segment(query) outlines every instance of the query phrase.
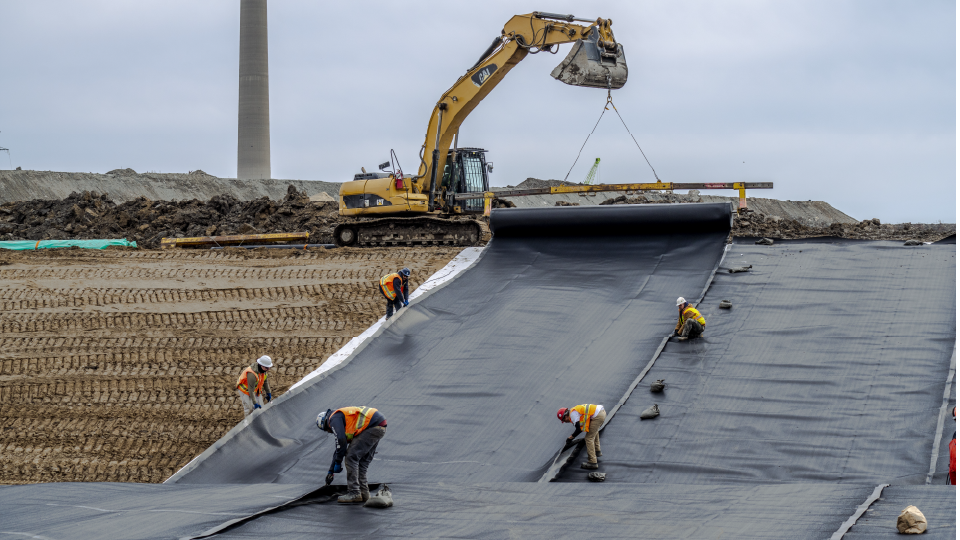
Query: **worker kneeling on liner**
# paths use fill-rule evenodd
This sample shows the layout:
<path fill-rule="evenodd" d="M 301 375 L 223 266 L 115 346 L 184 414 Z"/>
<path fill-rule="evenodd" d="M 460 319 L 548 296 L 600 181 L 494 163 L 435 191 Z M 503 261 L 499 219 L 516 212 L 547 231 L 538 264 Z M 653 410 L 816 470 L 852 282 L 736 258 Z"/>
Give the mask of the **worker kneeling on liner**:
<path fill-rule="evenodd" d="M 273 366 L 272 358 L 265 355 L 259 358 L 251 366 L 247 366 L 241 373 L 237 382 L 237 391 L 244 409 L 245 415 L 250 415 L 255 409 L 259 409 L 267 402 L 271 401 L 272 397 L 269 384 L 266 376 Z M 252 395 L 250 389 L 254 389 Z"/>
<path fill-rule="evenodd" d="M 575 432 L 567 438 L 568 442 L 573 440 L 581 431 L 586 433 L 585 440 L 588 457 L 588 461 L 580 464 L 582 469 L 598 469 L 597 457 L 602 455 L 599 442 L 599 432 L 605 422 L 606 414 L 603 405 L 583 404 L 568 408 L 559 409 L 557 415 L 561 422 L 575 424 Z"/>
<path fill-rule="evenodd" d="M 678 341 L 685 341 L 690 338 L 695 338 L 700 336 L 703 332 L 705 328 L 705 319 L 696 308 L 692 307 L 682 296 L 677 299 L 677 304 L 679 312 L 679 319 L 674 331 L 674 335 L 680 336 Z"/>
<path fill-rule="evenodd" d="M 336 447 L 332 464 L 326 479 L 326 485 L 332 483 L 335 473 L 342 472 L 344 457 L 347 473 L 348 493 L 338 498 L 338 503 L 353 503 L 366 502 L 370 497 L 367 476 L 368 467 L 373 459 L 378 444 L 385 434 L 387 423 L 386 419 L 377 409 L 368 407 L 345 407 L 335 410 L 328 410 L 318 415 L 316 424 L 320 429 L 336 436 Z"/>
<path fill-rule="evenodd" d="M 398 313 L 400 308 L 409 304 L 408 281 L 411 271 L 407 268 L 400 269 L 400 271 L 383 276 L 379 281 L 380 290 L 387 300 L 386 315 L 387 320 L 391 318 L 395 309 Z"/>

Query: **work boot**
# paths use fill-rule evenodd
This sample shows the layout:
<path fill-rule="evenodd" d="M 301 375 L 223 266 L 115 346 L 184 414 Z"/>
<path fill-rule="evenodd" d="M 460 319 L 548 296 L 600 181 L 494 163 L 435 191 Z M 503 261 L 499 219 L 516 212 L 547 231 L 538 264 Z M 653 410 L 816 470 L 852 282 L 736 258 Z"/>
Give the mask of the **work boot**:
<path fill-rule="evenodd" d="M 367 502 L 370 498 L 370 494 L 369 490 L 361 490 L 361 494 L 362 502 Z"/>
<path fill-rule="evenodd" d="M 684 342 L 682 341 L 686 341 L 690 338 L 686 337 L 682 337 L 682 336 L 677 338 L 677 341 Z"/>
<path fill-rule="evenodd" d="M 594 463 L 588 462 L 583 462 L 580 467 L 583 469 L 592 470 L 598 469 L 598 463 L 592 462 Z"/>
<path fill-rule="evenodd" d="M 364 502 L 361 492 L 355 492 L 351 493 L 349 492 L 346 494 L 341 496 L 337 499 L 338 503 L 360 503 Z"/>
<path fill-rule="evenodd" d="M 597 451 L 596 454 L 597 458 L 602 457 L 602 453 L 601 451 Z"/>

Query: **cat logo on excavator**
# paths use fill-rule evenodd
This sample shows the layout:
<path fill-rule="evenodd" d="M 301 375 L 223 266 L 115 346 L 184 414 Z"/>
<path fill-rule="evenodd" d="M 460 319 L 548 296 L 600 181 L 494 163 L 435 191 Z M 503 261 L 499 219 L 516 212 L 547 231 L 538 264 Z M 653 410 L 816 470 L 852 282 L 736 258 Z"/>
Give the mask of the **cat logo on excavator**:
<path fill-rule="evenodd" d="M 479 88 L 499 67 L 495 64 L 491 64 L 486 66 L 471 76 L 472 82 Z"/>

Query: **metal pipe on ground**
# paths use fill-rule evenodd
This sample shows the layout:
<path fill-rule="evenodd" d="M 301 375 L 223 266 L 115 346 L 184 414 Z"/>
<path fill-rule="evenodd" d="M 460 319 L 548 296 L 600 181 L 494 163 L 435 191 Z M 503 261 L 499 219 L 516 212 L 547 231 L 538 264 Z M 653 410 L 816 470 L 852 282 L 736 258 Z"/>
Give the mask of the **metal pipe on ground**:
<path fill-rule="evenodd" d="M 334 244 L 296 244 L 294 245 L 248 245 L 211 247 L 210 250 L 220 250 L 228 248 L 232 248 L 255 249 L 259 248 L 276 249 L 297 249 L 320 248 L 331 249 L 337 246 Z"/>

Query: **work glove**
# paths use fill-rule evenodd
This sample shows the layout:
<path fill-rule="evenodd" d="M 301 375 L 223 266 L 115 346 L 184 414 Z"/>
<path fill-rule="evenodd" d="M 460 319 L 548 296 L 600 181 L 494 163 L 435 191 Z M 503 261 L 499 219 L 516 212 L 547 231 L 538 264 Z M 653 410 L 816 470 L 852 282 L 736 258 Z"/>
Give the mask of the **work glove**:
<path fill-rule="evenodd" d="M 272 395 L 271 393 L 267 393 L 266 396 L 266 398 L 268 402 L 272 401 Z"/>
<path fill-rule="evenodd" d="M 404 301 L 403 304 L 404 308 L 405 307 L 409 305 L 409 301 Z"/>
<path fill-rule="evenodd" d="M 335 463 L 337 464 L 334 464 L 333 468 L 330 472 L 331 474 L 343 472 L 343 466 L 339 463 Z"/>
<path fill-rule="evenodd" d="M 334 473 L 328 473 L 326 476 L 325 481 L 325 485 L 329 485 L 333 482 L 334 478 Z"/>
<path fill-rule="evenodd" d="M 255 411 L 257 409 L 261 409 L 261 408 L 260 404 L 256 403 L 255 402 L 254 407 Z"/>

